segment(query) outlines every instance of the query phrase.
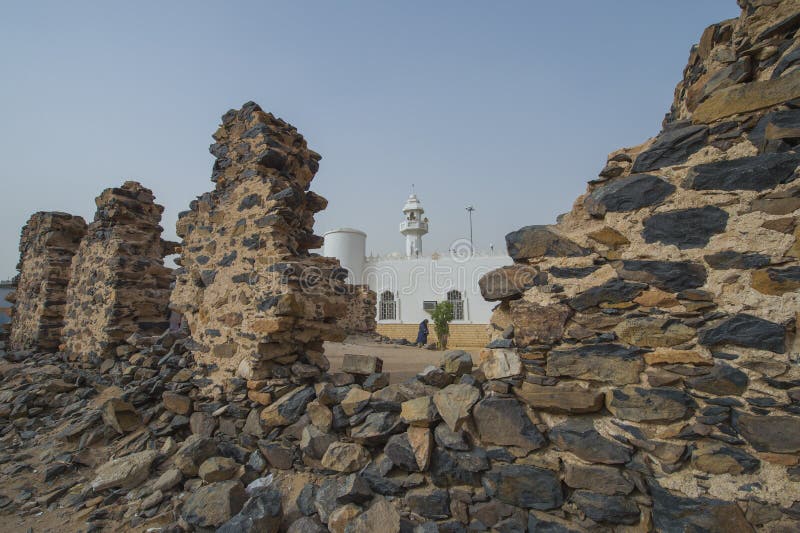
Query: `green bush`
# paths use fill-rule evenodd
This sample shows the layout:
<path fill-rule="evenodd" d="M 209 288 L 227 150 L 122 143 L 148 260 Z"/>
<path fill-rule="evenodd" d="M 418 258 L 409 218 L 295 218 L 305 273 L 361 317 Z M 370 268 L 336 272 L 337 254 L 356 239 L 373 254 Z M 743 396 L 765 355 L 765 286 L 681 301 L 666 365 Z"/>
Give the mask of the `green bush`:
<path fill-rule="evenodd" d="M 454 316 L 454 312 L 452 303 L 447 301 L 442 302 L 438 302 L 434 310 L 430 313 L 439 342 L 440 349 L 445 349 L 447 346 L 447 337 L 449 334 L 449 322 L 453 320 Z"/>

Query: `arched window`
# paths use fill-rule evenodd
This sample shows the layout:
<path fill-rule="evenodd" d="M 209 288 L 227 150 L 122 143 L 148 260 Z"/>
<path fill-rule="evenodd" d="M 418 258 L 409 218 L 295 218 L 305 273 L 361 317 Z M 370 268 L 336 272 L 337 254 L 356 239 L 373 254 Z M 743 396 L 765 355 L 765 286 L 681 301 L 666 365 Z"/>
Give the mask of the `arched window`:
<path fill-rule="evenodd" d="M 452 290 L 447 293 L 447 301 L 451 303 L 453 307 L 453 312 L 454 320 L 464 320 L 464 303 L 461 291 L 456 290 Z"/>
<path fill-rule="evenodd" d="M 379 320 L 396 320 L 397 315 L 396 308 L 396 303 L 393 292 L 387 290 L 381 293 L 379 305 Z"/>

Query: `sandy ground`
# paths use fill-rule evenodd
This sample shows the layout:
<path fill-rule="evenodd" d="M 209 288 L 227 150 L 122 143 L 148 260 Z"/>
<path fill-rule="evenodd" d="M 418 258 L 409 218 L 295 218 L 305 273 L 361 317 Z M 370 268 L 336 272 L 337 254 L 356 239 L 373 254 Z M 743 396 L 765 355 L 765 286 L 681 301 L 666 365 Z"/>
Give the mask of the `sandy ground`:
<path fill-rule="evenodd" d="M 378 343 L 368 337 L 356 336 L 350 336 L 341 343 L 325 342 L 325 353 L 331 363 L 331 371 L 340 370 L 344 354 L 374 355 L 381 358 L 384 362 L 383 371 L 390 373 L 390 383 L 396 383 L 401 382 L 415 375 L 429 365 L 438 365 L 444 352 L 430 350 L 408 346 Z M 468 350 L 472 355 L 474 361 L 478 361 L 479 348 L 474 350 Z"/>

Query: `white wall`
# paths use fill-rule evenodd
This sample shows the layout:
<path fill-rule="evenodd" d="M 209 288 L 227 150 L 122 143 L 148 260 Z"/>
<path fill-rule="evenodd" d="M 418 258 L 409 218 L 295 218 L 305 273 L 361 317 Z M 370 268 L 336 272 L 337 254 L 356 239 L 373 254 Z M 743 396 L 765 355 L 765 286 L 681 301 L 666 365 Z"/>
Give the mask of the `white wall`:
<path fill-rule="evenodd" d="M 348 277 L 348 283 L 358 284 L 362 284 L 361 274 L 364 268 L 366 248 L 366 234 L 358 230 L 347 228 L 342 228 L 329 231 L 323 234 L 324 240 L 322 255 L 328 257 L 336 257 L 340 262 L 341 266 L 347 269 L 350 273 Z"/>
<path fill-rule="evenodd" d="M 386 290 L 392 291 L 398 301 L 398 320 L 390 321 L 379 321 L 383 323 L 418 323 L 430 316 L 423 308 L 423 300 L 444 301 L 448 291 L 455 289 L 462 292 L 464 300 L 464 320 L 453 323 L 465 323 L 488 324 L 491 316 L 491 310 L 498 302 L 488 302 L 483 299 L 478 288 L 478 280 L 486 273 L 500 267 L 512 264 L 511 258 L 506 255 L 474 256 L 468 259 L 445 257 L 435 260 L 431 258 L 386 259 L 367 261 L 364 272 L 364 280 L 378 295 L 380 309 L 380 294 Z"/>

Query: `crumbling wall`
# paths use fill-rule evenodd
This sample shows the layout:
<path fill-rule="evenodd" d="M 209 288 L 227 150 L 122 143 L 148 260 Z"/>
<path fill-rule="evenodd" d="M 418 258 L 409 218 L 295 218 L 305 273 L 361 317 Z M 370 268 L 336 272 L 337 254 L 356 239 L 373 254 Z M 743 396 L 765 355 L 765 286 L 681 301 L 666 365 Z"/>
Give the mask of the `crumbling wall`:
<path fill-rule="evenodd" d="M 20 255 L 18 266 L 19 276 L 16 291 L 6 297 L 13 305 L 13 327 L 10 337 L 10 347 L 14 350 L 29 350 L 56 351 L 61 341 L 61 333 L 64 322 L 65 300 L 72 259 L 86 231 L 86 224 L 83 218 L 60 212 L 37 212 L 32 215 L 22 230 L 19 247 Z"/>
<path fill-rule="evenodd" d="M 368 285 L 359 285 L 347 284 L 345 296 L 346 302 L 346 309 L 345 314 L 338 322 L 341 328 L 348 333 L 371 333 L 376 331 L 377 296 L 375 292 L 369 289 Z"/>
<path fill-rule="evenodd" d="M 265 112 L 252 102 L 224 114 L 210 150 L 215 157 L 212 179 L 216 184 L 215 190 L 199 197 L 179 219 L 176 232 L 183 238 L 180 267 L 171 306 L 185 317 L 196 345 L 196 355 L 201 362 L 213 363 L 221 369 L 238 369 L 240 375 L 251 380 L 292 377 L 295 381 L 308 379 L 327 369 L 329 365 L 323 354 L 323 341 L 341 339 L 344 333 L 336 322 L 345 312 L 344 283 L 346 272 L 335 259 L 309 255 L 308 250 L 322 246 L 322 238 L 313 234 L 314 213 L 326 208 L 327 200 L 308 190 L 317 169 L 320 156 L 308 148 L 304 139 L 291 125 Z"/>
<path fill-rule="evenodd" d="M 107 188 L 95 201 L 97 208 L 95 217 L 72 262 L 72 272 L 67 292 L 64 331 L 64 349 L 71 358 L 98 364 L 101 359 L 113 357 L 117 348 L 131 334 L 158 335 L 168 328 L 168 303 L 173 276 L 170 268 L 164 266 L 163 257 L 173 253 L 174 244 L 161 240 L 162 228 L 159 224 L 163 207 L 155 203 L 152 191 L 133 181 L 128 181 L 118 188 Z"/>
<path fill-rule="evenodd" d="M 653 524 L 657 530 L 747 531 L 752 526 L 769 530 L 796 528 L 800 503 L 800 352 L 797 331 L 800 306 L 800 190 L 798 170 L 800 163 L 800 3 L 743 1 L 742 17 L 710 26 L 693 51 L 662 133 L 640 146 L 616 151 L 573 208 L 553 226 L 529 226 L 507 235 L 507 247 L 516 265 L 489 273 L 481 282 L 485 297 L 502 302 L 493 314 L 494 348 L 483 351 L 484 369 L 499 377 L 518 375 L 513 394 L 535 411 L 538 423 L 548 434 L 552 469 L 568 487 L 563 510 L 605 525 Z"/>

